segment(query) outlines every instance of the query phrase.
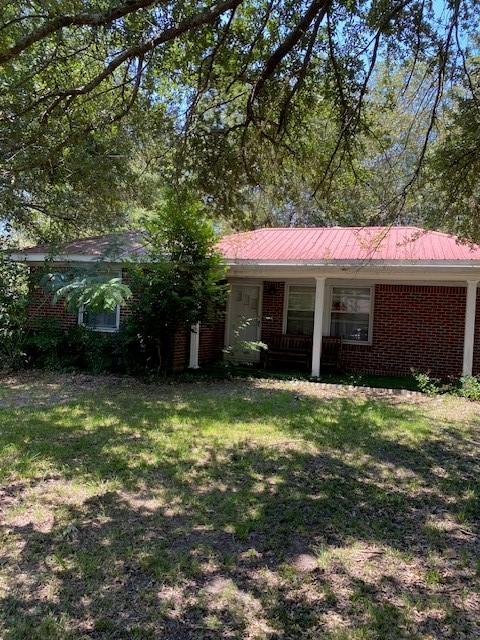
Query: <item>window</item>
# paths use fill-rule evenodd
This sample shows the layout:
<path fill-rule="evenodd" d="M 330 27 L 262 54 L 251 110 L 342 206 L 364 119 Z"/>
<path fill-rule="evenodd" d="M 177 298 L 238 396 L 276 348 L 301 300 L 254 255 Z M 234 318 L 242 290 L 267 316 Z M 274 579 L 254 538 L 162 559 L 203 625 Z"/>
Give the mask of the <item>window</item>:
<path fill-rule="evenodd" d="M 114 332 L 118 330 L 119 326 L 119 315 L 120 308 L 117 306 L 116 310 L 111 312 L 110 311 L 106 311 L 94 313 L 89 311 L 87 307 L 82 307 L 79 312 L 79 323 L 87 327 L 97 331 Z"/>
<path fill-rule="evenodd" d="M 298 285 L 299 286 L 290 285 L 288 291 L 288 300 L 286 326 L 286 333 L 294 335 L 305 335 L 309 336 L 313 335 L 315 296 L 315 287 Z"/>
<path fill-rule="evenodd" d="M 330 330 L 330 335 L 340 337 L 346 341 L 365 343 L 371 341 L 371 329 L 370 325 L 371 313 L 371 287 L 332 287 L 332 296 Z"/>

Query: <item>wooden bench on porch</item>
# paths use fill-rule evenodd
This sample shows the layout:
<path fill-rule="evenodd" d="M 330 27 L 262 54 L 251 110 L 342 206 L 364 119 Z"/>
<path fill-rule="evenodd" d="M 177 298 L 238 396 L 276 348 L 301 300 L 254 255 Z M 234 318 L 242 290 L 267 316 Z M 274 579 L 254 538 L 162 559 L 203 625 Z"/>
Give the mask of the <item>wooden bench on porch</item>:
<path fill-rule="evenodd" d="M 299 367 L 310 371 L 312 354 L 312 336 L 290 335 L 274 335 L 267 341 L 268 349 L 264 352 L 263 361 L 266 368 L 277 368 Z M 342 343 L 341 338 L 324 336 L 322 344 L 322 354 L 321 365 L 328 372 L 337 372 L 340 368 L 341 349 Z"/>
<path fill-rule="evenodd" d="M 266 368 L 287 368 L 291 366 L 294 368 L 299 367 L 309 369 L 311 363 L 312 345 L 312 339 L 310 336 L 288 335 L 274 335 L 267 341 L 268 349 L 264 353 L 264 364 Z"/>

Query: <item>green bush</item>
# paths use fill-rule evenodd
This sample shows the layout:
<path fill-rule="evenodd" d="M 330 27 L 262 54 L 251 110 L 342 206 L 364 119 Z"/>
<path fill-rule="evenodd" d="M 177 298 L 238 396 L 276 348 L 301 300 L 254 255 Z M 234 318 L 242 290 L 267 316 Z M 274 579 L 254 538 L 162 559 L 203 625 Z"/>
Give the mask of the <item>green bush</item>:
<path fill-rule="evenodd" d="M 480 381 L 478 377 L 472 376 L 464 376 L 460 378 L 460 385 L 457 391 L 460 396 L 473 400 L 480 400 Z"/>
<path fill-rule="evenodd" d="M 440 391 L 440 383 L 439 379 L 430 377 L 429 373 L 419 372 L 413 372 L 413 376 L 420 391 L 427 394 L 432 395 L 438 394 Z"/>
<path fill-rule="evenodd" d="M 418 389 L 426 394 L 433 395 L 440 393 L 447 393 L 474 400 L 480 400 L 480 378 L 473 376 L 464 376 L 456 380 L 452 379 L 448 384 L 440 385 L 440 380 L 432 377 L 427 373 L 413 372 L 413 376 L 416 382 Z"/>
<path fill-rule="evenodd" d="M 27 271 L 24 265 L 17 264 L 8 260 L 8 252 L 10 248 L 4 238 L 0 237 L 0 369 L 8 369 L 17 368 L 24 363 L 24 333 L 27 285 Z"/>
<path fill-rule="evenodd" d="M 25 350 L 28 362 L 40 367 L 58 369 L 63 368 L 60 363 L 60 359 L 61 355 L 65 358 L 70 355 L 62 351 L 62 342 L 65 332 L 59 327 L 57 323 L 49 319 L 38 319 L 26 336 L 25 341 Z"/>
<path fill-rule="evenodd" d="M 224 280 L 225 268 L 221 257 L 216 248 L 217 237 L 208 210 L 203 203 L 187 193 L 168 190 L 154 214 L 145 223 L 143 242 L 146 253 L 137 261 L 132 261 L 128 266 L 128 281 L 135 295 L 130 306 L 132 331 L 141 336 L 141 345 L 146 365 L 151 372 L 167 372 L 172 366 L 172 345 L 177 331 L 196 323 L 203 322 L 226 303 L 227 287 Z"/>
<path fill-rule="evenodd" d="M 37 367 L 63 371 L 80 370 L 96 373 L 123 373 L 132 374 L 141 372 L 142 366 L 142 356 L 140 346 L 136 336 L 131 334 L 128 327 L 122 327 L 118 333 L 105 333 L 97 332 L 82 326 L 75 326 L 65 329 L 50 320 L 40 320 L 29 331 L 25 341 L 25 351 L 30 365 Z"/>

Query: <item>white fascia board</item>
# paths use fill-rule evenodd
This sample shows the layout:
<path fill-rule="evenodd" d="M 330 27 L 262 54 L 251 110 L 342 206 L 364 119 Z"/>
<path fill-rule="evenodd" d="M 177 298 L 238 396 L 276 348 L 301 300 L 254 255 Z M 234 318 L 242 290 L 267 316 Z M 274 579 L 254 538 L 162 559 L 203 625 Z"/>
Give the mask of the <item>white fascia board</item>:
<path fill-rule="evenodd" d="M 346 267 L 340 268 L 320 266 L 302 265 L 302 267 L 262 265 L 256 266 L 235 265 L 229 268 L 228 278 L 249 278 L 281 280 L 287 279 L 312 278 L 323 276 L 327 278 L 356 280 L 401 281 L 446 282 L 444 281 L 464 282 L 475 277 L 480 278 L 480 265 L 473 265 L 467 269 L 464 264 L 456 268 L 446 265 L 431 268 L 424 266 L 417 268 L 410 265 L 378 268 L 368 267 Z"/>
<path fill-rule="evenodd" d="M 465 278 L 471 278 L 475 271 L 480 275 L 480 261 L 476 260 L 466 261 L 450 260 L 436 261 L 386 261 L 382 260 L 356 261 L 339 260 L 335 261 L 288 261 L 282 262 L 269 260 L 265 261 L 241 260 L 225 260 L 224 263 L 229 269 L 230 274 L 236 276 L 251 276 L 262 277 L 266 275 L 273 277 L 318 276 L 320 268 L 327 276 L 346 277 L 373 277 L 379 278 L 379 274 L 386 278 L 417 274 L 424 280 L 434 277 L 438 279 L 443 268 L 442 277 L 460 279 L 463 271 Z M 12 253 L 8 258 L 13 261 L 33 263 L 42 263 L 49 260 L 61 263 L 89 263 L 120 264 L 123 260 L 90 255 L 78 254 L 53 255 L 45 253 Z"/>

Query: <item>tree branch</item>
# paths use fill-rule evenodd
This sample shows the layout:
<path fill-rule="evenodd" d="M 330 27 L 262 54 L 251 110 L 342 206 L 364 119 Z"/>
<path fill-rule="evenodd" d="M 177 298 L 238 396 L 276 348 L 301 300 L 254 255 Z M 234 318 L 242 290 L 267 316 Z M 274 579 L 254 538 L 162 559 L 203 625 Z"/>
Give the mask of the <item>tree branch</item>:
<path fill-rule="evenodd" d="M 118 7 L 107 12 L 90 14 L 66 15 L 59 16 L 45 22 L 40 28 L 21 39 L 12 46 L 4 51 L 0 52 L 0 64 L 5 64 L 16 57 L 36 43 L 61 30 L 66 27 L 75 26 L 104 26 L 139 10 L 159 3 L 159 0 L 126 0 L 125 4 Z"/>
<path fill-rule="evenodd" d="M 327 12 L 327 8 L 325 6 L 318 14 L 314 24 L 312 32 L 310 36 L 308 44 L 301 67 L 297 75 L 296 81 L 288 93 L 286 98 L 282 106 L 279 118 L 278 131 L 279 132 L 283 129 L 286 124 L 289 106 L 291 103 L 295 95 L 299 90 L 306 76 L 308 68 L 310 64 L 313 51 L 321 23 Z"/>
<path fill-rule="evenodd" d="M 311 24 L 319 13 L 327 11 L 331 0 L 313 0 L 309 7 L 300 21 L 297 25 L 288 35 L 272 54 L 264 66 L 251 92 L 247 105 L 247 124 L 255 119 L 253 106 L 256 99 L 263 89 L 264 85 L 281 62 L 298 43 L 308 30 Z"/>
<path fill-rule="evenodd" d="M 225 13 L 235 9 L 241 4 L 242 0 L 226 0 L 215 4 L 202 12 L 185 19 L 177 25 L 166 29 L 160 34 L 142 44 L 131 46 L 113 58 L 103 70 L 83 86 L 48 94 L 39 100 L 37 104 L 50 98 L 54 98 L 57 106 L 59 101 L 69 97 L 74 97 L 87 94 L 94 90 L 98 85 L 110 76 L 125 62 L 133 58 L 138 58 L 161 45 L 178 38 L 185 33 L 212 22 Z"/>

